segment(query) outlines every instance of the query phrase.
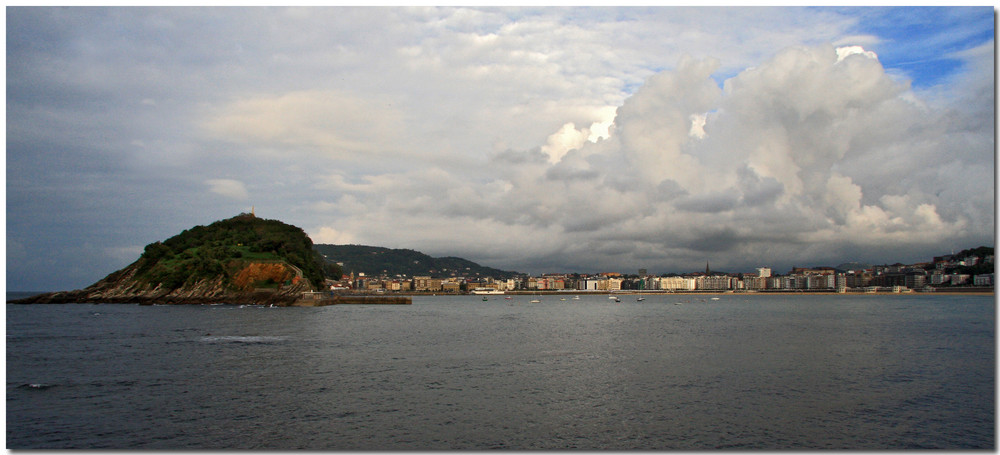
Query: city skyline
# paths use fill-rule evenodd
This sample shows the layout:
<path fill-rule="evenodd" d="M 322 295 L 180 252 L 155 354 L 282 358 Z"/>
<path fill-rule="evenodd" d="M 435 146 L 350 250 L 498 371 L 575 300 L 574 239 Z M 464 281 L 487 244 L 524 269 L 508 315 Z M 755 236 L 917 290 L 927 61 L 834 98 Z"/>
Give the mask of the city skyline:
<path fill-rule="evenodd" d="M 960 7 L 474 7 L 317 7 L 293 8 L 7 7 L 7 289 L 20 290 L 79 289 L 133 262 L 148 244 L 255 207 L 257 215 L 302 227 L 315 243 L 363 244 L 412 249 L 530 274 L 579 268 L 614 270 L 711 262 L 714 270 L 752 269 L 764 257 L 773 269 L 889 258 L 904 263 L 994 242 L 995 158 L 994 8 L 987 5 Z"/>
<path fill-rule="evenodd" d="M 555 271 L 536 273 L 528 273 L 515 270 L 504 271 L 532 277 L 579 275 L 584 276 L 612 275 L 617 276 L 685 276 L 719 274 L 736 275 L 759 272 L 766 269 L 768 275 L 792 275 L 798 269 L 834 269 L 844 272 L 869 270 L 894 266 L 913 267 L 932 265 L 939 259 L 948 262 L 954 257 L 963 252 L 967 252 L 979 262 L 986 261 L 993 264 L 993 254 L 983 255 L 975 254 L 974 250 L 985 248 L 993 249 L 994 247 L 980 246 L 942 254 L 907 263 L 889 260 L 866 263 L 851 261 L 834 264 L 804 263 L 788 268 L 787 271 L 771 267 L 764 260 L 749 269 L 733 270 L 717 270 L 712 268 L 707 260 L 703 271 L 695 268 L 684 270 L 662 270 L 655 267 L 634 268 L 630 271 L 626 270 L 595 270 L 578 268 L 573 270 Z M 435 278 L 461 277 L 466 278 L 476 278 L 480 275 L 463 274 L 461 270 L 445 269 L 434 273 L 408 274 L 398 275 L 404 278 L 420 275 L 429 275 Z M 392 273 L 373 274 L 349 268 L 343 270 L 344 276 L 394 278 Z M 337 257 L 325 259 L 346 267 L 344 263 L 337 261 Z M 853 266 L 860 265 L 864 267 L 840 267 L 848 264 Z M 485 267 L 490 267 L 490 264 L 476 264 Z M 483 278 L 497 278 L 487 276 Z"/>
<path fill-rule="evenodd" d="M 752 272 L 711 272 L 706 264 L 705 273 L 699 272 L 676 274 L 650 274 L 641 268 L 638 274 L 606 273 L 554 273 L 537 276 L 523 275 L 505 279 L 457 274 L 426 274 L 393 277 L 385 274 L 345 274 L 342 280 L 327 280 L 331 291 L 394 292 L 435 292 L 458 293 L 468 292 L 484 294 L 506 291 L 542 290 L 555 291 L 619 291 L 628 290 L 673 291 L 731 291 L 744 292 L 773 291 L 876 292 L 934 292 L 938 289 L 973 288 L 991 292 L 994 286 L 994 256 L 991 249 L 980 254 L 971 250 L 965 255 L 953 257 L 949 255 L 934 258 L 932 262 L 913 264 L 901 264 L 852 267 L 846 270 L 829 267 L 815 267 L 795 268 L 787 274 L 774 273 L 769 267 L 760 267 Z"/>

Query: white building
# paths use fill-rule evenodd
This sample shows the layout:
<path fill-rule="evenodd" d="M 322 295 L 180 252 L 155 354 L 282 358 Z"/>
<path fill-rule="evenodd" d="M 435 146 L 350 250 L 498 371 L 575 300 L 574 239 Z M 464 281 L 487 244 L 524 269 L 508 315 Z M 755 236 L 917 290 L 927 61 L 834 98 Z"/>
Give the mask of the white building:
<path fill-rule="evenodd" d="M 659 277 L 659 289 L 664 290 L 680 290 L 684 291 L 695 290 L 696 284 L 695 280 L 693 279 L 682 277 Z"/>
<path fill-rule="evenodd" d="M 585 280 L 581 280 L 578 285 L 582 290 L 601 291 L 614 291 L 621 290 L 621 287 L 623 280 L 619 278 L 603 278 L 593 278 Z"/>

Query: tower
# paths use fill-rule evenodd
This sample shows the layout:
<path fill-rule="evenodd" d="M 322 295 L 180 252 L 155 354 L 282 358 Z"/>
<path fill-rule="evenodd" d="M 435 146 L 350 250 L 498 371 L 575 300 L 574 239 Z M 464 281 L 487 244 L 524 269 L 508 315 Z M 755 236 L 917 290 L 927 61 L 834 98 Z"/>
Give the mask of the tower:
<path fill-rule="evenodd" d="M 706 265 L 705 274 L 706 276 L 710 275 L 709 261 L 706 261 Z"/>

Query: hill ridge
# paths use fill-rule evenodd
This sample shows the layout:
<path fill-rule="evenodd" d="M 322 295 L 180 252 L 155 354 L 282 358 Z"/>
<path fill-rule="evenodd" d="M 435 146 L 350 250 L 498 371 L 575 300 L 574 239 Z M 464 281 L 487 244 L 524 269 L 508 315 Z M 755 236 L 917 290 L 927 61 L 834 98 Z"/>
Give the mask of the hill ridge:
<path fill-rule="evenodd" d="M 374 246 L 354 244 L 315 244 L 314 249 L 324 257 L 325 261 L 332 263 L 342 263 L 343 273 L 348 274 L 352 272 L 380 276 L 429 276 L 442 278 L 455 276 L 490 277 L 501 279 L 513 278 L 521 273 L 502 270 L 482 265 L 466 259 L 454 256 L 434 257 L 412 249 Z"/>

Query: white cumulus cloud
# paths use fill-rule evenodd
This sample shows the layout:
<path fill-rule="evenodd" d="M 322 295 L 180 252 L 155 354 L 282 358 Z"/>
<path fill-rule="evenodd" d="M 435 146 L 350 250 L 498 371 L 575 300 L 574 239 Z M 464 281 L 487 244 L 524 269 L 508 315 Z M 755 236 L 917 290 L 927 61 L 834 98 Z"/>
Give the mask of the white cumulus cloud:
<path fill-rule="evenodd" d="M 876 254 L 883 248 L 908 246 L 950 236 L 988 239 L 991 225 L 984 214 L 956 208 L 968 203 L 949 187 L 990 197 L 993 181 L 962 175 L 969 158 L 947 154 L 963 126 L 940 124 L 947 111 L 915 106 L 909 88 L 887 75 L 876 58 L 857 48 L 850 53 L 868 58 L 845 58 L 831 45 L 789 48 L 731 78 L 720 88 L 711 76 L 719 61 L 684 57 L 675 68 L 655 75 L 618 108 L 607 139 L 595 143 L 586 140 L 587 131 L 567 122 L 536 151 L 509 151 L 496 156 L 489 169 L 499 187 L 484 186 L 454 174 L 412 172 L 385 177 L 379 189 L 340 184 L 339 189 L 360 195 L 369 192 L 385 197 L 375 206 L 355 206 L 357 227 L 373 238 L 391 237 L 442 248 L 442 238 L 454 239 L 450 245 L 476 251 L 497 250 L 502 262 L 513 265 L 553 262 L 552 251 L 565 265 L 600 251 L 603 264 L 625 267 L 638 263 L 674 264 L 675 268 L 713 256 L 722 267 L 730 260 L 799 262 L 834 256 L 843 251 Z M 390 234 L 392 213 L 377 207 L 403 207 L 408 225 L 423 235 Z M 935 156 L 957 162 L 955 170 L 913 179 L 899 175 L 933 167 Z M 484 234 L 490 247 L 467 245 L 468 228 Z M 426 232 L 448 225 L 447 234 L 428 241 Z M 503 257 L 504 248 L 521 250 L 525 256 Z M 966 151 L 971 157 L 990 153 L 990 147 Z M 547 246 L 536 251 L 520 249 L 524 243 Z"/>

